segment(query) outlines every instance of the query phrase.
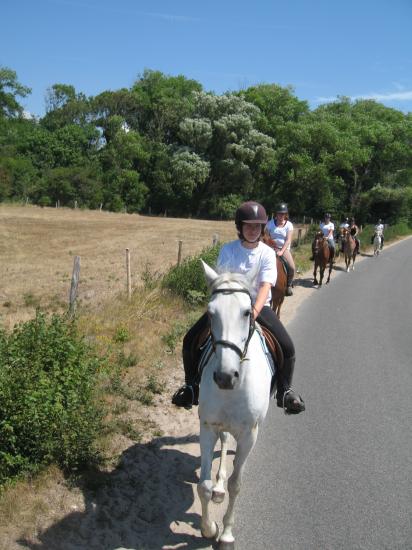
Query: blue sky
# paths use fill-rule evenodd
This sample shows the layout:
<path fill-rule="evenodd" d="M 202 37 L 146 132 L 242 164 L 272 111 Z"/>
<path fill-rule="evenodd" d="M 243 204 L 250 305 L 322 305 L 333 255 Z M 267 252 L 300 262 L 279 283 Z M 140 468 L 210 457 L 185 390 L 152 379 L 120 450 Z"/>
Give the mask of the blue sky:
<path fill-rule="evenodd" d="M 32 88 L 32 94 L 21 101 L 27 111 L 40 116 L 44 115 L 46 89 L 56 83 L 71 84 L 80 92 L 90 95 L 131 86 L 145 68 L 161 71 L 169 75 L 183 74 L 200 82 L 206 91 L 213 91 L 219 94 L 261 83 L 276 83 L 282 86 L 291 85 L 299 98 L 308 101 L 311 108 L 340 95 L 356 98 L 373 98 L 391 107 L 412 113 L 412 0 L 117 0 L 1 0 L 0 66 L 6 66 L 17 72 L 19 82 Z"/>

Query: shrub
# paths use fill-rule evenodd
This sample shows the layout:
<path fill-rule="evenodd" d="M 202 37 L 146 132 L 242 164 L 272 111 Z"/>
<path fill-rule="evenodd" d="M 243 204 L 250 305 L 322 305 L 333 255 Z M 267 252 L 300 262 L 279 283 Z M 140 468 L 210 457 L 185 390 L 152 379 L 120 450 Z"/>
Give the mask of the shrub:
<path fill-rule="evenodd" d="M 201 258 L 212 267 L 216 264 L 220 248 L 220 244 L 205 249 L 197 256 L 186 258 L 181 265 L 173 267 L 168 271 L 163 279 L 163 285 L 182 297 L 187 301 L 193 305 L 197 305 L 206 302 L 208 295 L 208 291 L 203 270 L 200 260 Z"/>
<path fill-rule="evenodd" d="M 100 362 L 77 334 L 76 325 L 55 314 L 51 319 L 38 312 L 33 320 L 16 326 L 10 335 L 0 329 L 0 484 L 20 474 L 35 470 L 42 465 L 55 463 L 68 470 L 92 463 L 97 457 L 95 442 L 101 428 L 102 410 L 96 399 L 96 391 Z"/>

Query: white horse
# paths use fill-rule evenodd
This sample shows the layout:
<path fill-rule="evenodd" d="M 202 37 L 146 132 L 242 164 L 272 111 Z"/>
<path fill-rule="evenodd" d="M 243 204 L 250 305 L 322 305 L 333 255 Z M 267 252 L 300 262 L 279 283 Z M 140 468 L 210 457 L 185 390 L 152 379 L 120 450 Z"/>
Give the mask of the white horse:
<path fill-rule="evenodd" d="M 376 231 L 375 234 L 373 242 L 374 250 L 374 256 L 378 256 L 380 252 L 381 248 L 382 238 L 382 232 L 380 231 Z"/>
<path fill-rule="evenodd" d="M 242 476 L 247 459 L 256 442 L 259 426 L 266 416 L 270 397 L 270 388 L 272 375 L 260 336 L 255 327 L 252 312 L 251 290 L 252 280 L 238 274 L 226 273 L 219 275 L 210 267 L 202 261 L 211 296 L 208 307 L 211 323 L 212 353 L 203 371 L 200 387 L 199 405 L 201 461 L 201 474 L 197 488 L 202 507 L 201 530 L 203 536 L 207 538 L 218 538 L 218 525 L 209 518 L 209 504 L 211 500 L 219 503 L 223 501 L 225 494 L 224 484 L 226 479 L 226 460 L 228 432 L 234 437 L 237 443 L 233 472 L 228 481 L 229 504 L 223 520 L 224 529 L 219 539 L 219 549 L 234 548 L 234 537 L 232 531 L 234 523 L 234 507 L 241 485 Z M 214 449 L 219 436 L 222 442 L 221 458 L 217 476 L 217 484 L 213 486 L 211 473 Z"/>

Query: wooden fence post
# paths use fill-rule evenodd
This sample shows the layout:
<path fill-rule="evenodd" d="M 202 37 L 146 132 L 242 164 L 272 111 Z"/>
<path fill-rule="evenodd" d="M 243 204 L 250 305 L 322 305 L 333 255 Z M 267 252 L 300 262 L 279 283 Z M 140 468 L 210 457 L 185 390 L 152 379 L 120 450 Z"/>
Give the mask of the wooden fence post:
<path fill-rule="evenodd" d="M 182 252 L 182 248 L 183 242 L 184 241 L 180 240 L 178 242 L 178 252 L 177 265 L 179 266 L 181 262 Z"/>
<path fill-rule="evenodd" d="M 73 268 L 69 298 L 69 317 L 72 318 L 75 316 L 76 308 L 76 303 L 78 286 L 80 274 L 80 256 L 75 256 L 74 259 Z"/>
<path fill-rule="evenodd" d="M 307 223 L 306 222 L 306 217 L 304 214 L 303 219 L 303 224 Z"/>
<path fill-rule="evenodd" d="M 126 262 L 127 282 L 127 291 L 128 299 L 132 298 L 131 297 L 131 276 L 130 257 L 130 252 L 129 248 L 126 248 Z"/>
<path fill-rule="evenodd" d="M 302 233 L 302 228 L 300 228 L 298 229 L 298 233 L 297 246 L 299 247 L 301 243 Z"/>
<path fill-rule="evenodd" d="M 219 243 L 219 236 L 218 234 L 214 234 L 213 237 L 212 245 L 215 246 Z"/>

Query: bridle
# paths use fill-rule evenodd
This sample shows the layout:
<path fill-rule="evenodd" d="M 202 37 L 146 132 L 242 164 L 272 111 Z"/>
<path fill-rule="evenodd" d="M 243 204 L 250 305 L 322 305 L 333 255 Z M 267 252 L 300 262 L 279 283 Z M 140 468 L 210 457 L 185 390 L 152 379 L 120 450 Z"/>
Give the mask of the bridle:
<path fill-rule="evenodd" d="M 216 352 L 216 346 L 220 345 L 224 347 L 228 347 L 236 352 L 240 358 L 241 362 L 245 360 L 247 353 L 249 344 L 255 329 L 255 321 L 253 315 L 253 307 L 251 306 L 248 338 L 247 339 L 243 351 L 235 344 L 227 340 L 216 340 L 212 331 L 210 331 L 213 351 Z M 252 304 L 252 299 L 251 295 L 249 291 L 245 289 L 240 289 L 222 288 L 213 290 L 211 294 L 213 295 L 221 293 L 223 294 L 244 293 L 248 295 Z"/>

